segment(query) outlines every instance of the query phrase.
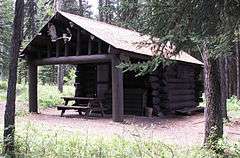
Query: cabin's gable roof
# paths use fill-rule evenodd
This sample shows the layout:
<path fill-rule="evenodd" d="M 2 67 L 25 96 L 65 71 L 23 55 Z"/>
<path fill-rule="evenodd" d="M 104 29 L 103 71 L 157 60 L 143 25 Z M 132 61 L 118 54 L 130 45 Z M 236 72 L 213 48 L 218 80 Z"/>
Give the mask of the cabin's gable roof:
<path fill-rule="evenodd" d="M 139 47 L 139 44 L 144 41 L 148 41 L 150 37 L 145 35 L 142 35 L 138 32 L 126 29 L 116 26 L 105 23 L 90 19 L 64 12 L 59 12 L 61 15 L 73 22 L 95 36 L 102 40 L 118 49 L 122 49 L 123 50 L 137 53 L 150 56 L 153 56 L 153 54 L 150 48 L 151 47 Z M 176 60 L 181 61 L 202 65 L 203 63 L 185 52 L 181 51 L 178 55 L 171 57 L 172 60 Z"/>
<path fill-rule="evenodd" d="M 67 19 L 88 32 L 93 35 L 114 47 L 118 49 L 119 49 L 130 52 L 148 56 L 153 56 L 153 54 L 150 46 L 144 46 L 140 47 L 140 43 L 141 43 L 145 41 L 149 41 L 150 37 L 150 36 L 145 35 L 141 35 L 141 34 L 135 31 L 130 30 L 119 27 L 95 20 L 68 13 L 59 11 L 58 13 Z M 171 57 L 170 59 L 174 60 L 203 65 L 203 63 L 185 52 L 181 51 L 178 55 Z"/>

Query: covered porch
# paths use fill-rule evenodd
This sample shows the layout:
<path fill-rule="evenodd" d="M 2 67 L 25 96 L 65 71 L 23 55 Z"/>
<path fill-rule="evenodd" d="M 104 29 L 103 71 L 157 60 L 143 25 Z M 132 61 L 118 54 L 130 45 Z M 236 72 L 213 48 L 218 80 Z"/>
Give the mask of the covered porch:
<path fill-rule="evenodd" d="M 55 64 L 53 65 L 62 64 L 69 64 L 76 65 L 75 97 L 85 97 L 91 95 L 95 95 L 95 97 L 103 98 L 107 87 L 109 83 L 109 78 L 108 73 L 110 72 L 100 70 L 102 69 L 111 67 L 111 73 L 112 109 L 112 117 L 113 121 L 118 122 L 122 122 L 124 113 L 123 84 L 123 76 L 122 71 L 115 67 L 120 64 L 121 61 L 119 55 L 116 51 L 116 53 L 102 54 L 89 55 L 73 56 L 65 56 L 45 58 L 44 59 L 28 60 L 29 84 L 29 111 L 33 113 L 38 113 L 38 101 L 37 103 L 38 97 L 37 90 L 38 90 L 37 86 L 38 84 L 37 79 L 38 73 L 38 66 L 48 65 Z M 83 77 L 80 76 L 85 73 L 81 73 L 81 70 L 90 66 L 91 67 L 91 65 L 95 65 L 97 69 L 97 76 L 96 89 L 84 89 L 86 88 L 91 88 L 86 86 L 90 81 L 85 81 L 85 83 L 80 83 Z M 90 68 L 89 71 L 92 71 Z"/>
<path fill-rule="evenodd" d="M 170 58 L 176 61 L 173 65 L 165 67 L 162 65 L 151 74 L 136 78 L 134 73 L 123 73 L 116 66 L 123 62 L 137 63 L 151 58 L 154 54 L 152 49 L 157 45 L 143 45 L 139 46 L 140 43 L 148 41 L 150 37 L 142 35 L 140 33 L 115 26 L 63 12 L 57 12 L 47 24 L 43 27 L 39 33 L 26 47 L 20 56 L 28 62 L 29 86 L 29 111 L 33 113 L 38 113 L 38 96 L 37 91 L 38 87 L 38 67 L 45 65 L 61 65 L 68 64 L 76 66 L 75 91 L 75 96 L 69 97 L 92 97 L 104 99 L 112 115 L 113 121 L 118 122 L 123 121 L 124 114 L 144 115 L 144 107 L 150 106 L 156 116 L 161 115 L 163 111 L 168 112 L 187 107 L 192 108 L 197 107 L 201 94 L 202 88 L 198 85 L 202 62 L 184 52 L 181 52 L 177 55 Z M 164 50 L 169 53 L 170 50 Z"/>
<path fill-rule="evenodd" d="M 38 66 L 49 65 L 61 65 L 68 64 L 76 66 L 75 93 L 75 97 L 86 97 L 90 95 L 100 98 L 103 98 L 107 90 L 111 87 L 112 107 L 112 121 L 119 122 L 123 121 L 124 109 L 124 104 L 123 75 L 120 69 L 115 67 L 121 63 L 121 55 L 120 51 L 104 41 L 65 17 L 61 13 L 57 13 L 32 41 L 29 44 L 22 53 L 22 58 L 26 60 L 28 64 L 29 84 L 29 111 L 32 113 L 38 113 Z M 96 85 L 90 86 L 87 85 L 91 82 Z M 91 74 L 92 71 L 95 74 Z M 92 77 L 93 81 L 91 81 Z"/>

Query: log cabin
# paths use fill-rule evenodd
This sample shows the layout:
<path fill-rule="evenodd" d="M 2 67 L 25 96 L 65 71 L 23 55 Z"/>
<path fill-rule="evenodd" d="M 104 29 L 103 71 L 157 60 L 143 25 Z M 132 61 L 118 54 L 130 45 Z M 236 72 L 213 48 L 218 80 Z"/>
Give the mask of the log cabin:
<path fill-rule="evenodd" d="M 181 51 L 176 56 L 171 56 L 170 60 L 175 61 L 169 66 L 160 65 L 157 70 L 150 74 L 135 78 L 135 74 L 131 72 L 122 73 L 122 71 L 116 67 L 122 62 L 130 61 L 135 62 L 151 60 L 154 54 L 151 46 L 138 46 L 144 41 L 149 40 L 149 36 L 141 34 L 137 32 L 76 15 L 63 12 L 57 12 L 48 22 L 25 48 L 21 53 L 21 58 L 25 59 L 28 63 L 29 81 L 29 111 L 38 113 L 37 92 L 37 67 L 44 65 L 71 64 L 76 66 L 75 93 L 75 97 L 88 96 L 96 96 L 100 98 L 104 98 L 104 105 L 106 112 L 112 114 L 113 121 L 118 122 L 123 120 L 124 115 L 143 115 L 146 107 L 153 108 L 153 115 L 167 114 L 179 109 L 188 107 L 191 108 L 197 107 L 201 99 L 203 87 L 200 76 L 203 63 L 185 52 Z"/>

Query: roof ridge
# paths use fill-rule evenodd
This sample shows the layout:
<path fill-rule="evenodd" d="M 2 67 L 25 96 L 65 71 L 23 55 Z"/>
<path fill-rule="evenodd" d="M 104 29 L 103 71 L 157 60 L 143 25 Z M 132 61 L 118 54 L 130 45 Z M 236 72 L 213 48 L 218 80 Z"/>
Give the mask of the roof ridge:
<path fill-rule="evenodd" d="M 125 28 L 115 25 L 100 21 L 96 19 L 89 18 L 75 14 L 70 13 L 62 11 L 56 11 L 60 13 L 60 14 L 64 13 L 62 14 L 69 14 L 73 16 L 77 16 L 77 17 L 91 21 L 97 22 L 102 24 L 111 26 L 112 27 L 118 27 L 116 28 L 120 29 L 133 32 L 138 34 L 142 34 L 140 32 L 133 30 L 132 30 Z"/>

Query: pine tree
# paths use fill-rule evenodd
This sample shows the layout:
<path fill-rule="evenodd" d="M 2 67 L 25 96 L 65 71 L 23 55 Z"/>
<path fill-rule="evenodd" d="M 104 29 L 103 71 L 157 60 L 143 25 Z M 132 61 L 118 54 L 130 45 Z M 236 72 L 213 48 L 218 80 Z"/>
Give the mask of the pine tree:
<path fill-rule="evenodd" d="M 116 16 L 114 18 L 114 22 L 117 22 L 117 25 L 130 29 L 137 30 L 137 26 L 139 15 L 142 15 L 138 12 L 140 12 L 141 6 L 138 0 L 121 0 L 116 6 L 115 13 L 116 11 Z"/>
<path fill-rule="evenodd" d="M 14 11 L 13 10 L 13 1 L 11 0 L 0 0 L 0 38 L 0 44 L 2 48 L 0 55 L 0 65 L 2 65 L 2 76 L 4 80 L 7 76 L 8 72 L 9 54 L 11 41 L 12 30 L 13 16 Z"/>
<path fill-rule="evenodd" d="M 22 38 L 22 30 L 24 15 L 24 0 L 16 0 L 15 5 L 15 15 L 13 25 L 13 33 L 11 43 L 10 59 L 9 70 L 8 88 L 7 91 L 7 99 L 5 112 L 4 119 L 4 153 L 9 154 L 11 154 L 10 155 L 14 153 L 14 145 L 15 115 L 15 109 L 16 91 L 17 73 L 17 69 L 18 59 Z"/>

